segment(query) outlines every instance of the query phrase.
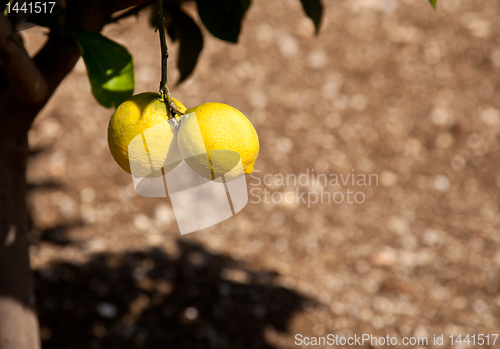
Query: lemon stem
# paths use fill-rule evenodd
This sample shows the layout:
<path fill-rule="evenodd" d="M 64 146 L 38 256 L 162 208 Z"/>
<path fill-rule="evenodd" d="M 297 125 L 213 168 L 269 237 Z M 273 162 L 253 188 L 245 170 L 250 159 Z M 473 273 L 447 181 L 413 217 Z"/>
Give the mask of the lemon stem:
<path fill-rule="evenodd" d="M 170 93 L 168 88 L 167 77 L 167 61 L 169 56 L 168 49 L 166 41 L 165 28 L 165 21 L 163 5 L 163 0 L 157 0 L 159 15 L 160 20 L 157 29 L 159 32 L 161 49 L 162 65 L 162 74 L 160 83 L 159 92 L 162 96 L 163 102 L 167 104 L 167 115 L 168 119 L 172 118 L 174 114 L 179 114 L 179 113 Z"/>

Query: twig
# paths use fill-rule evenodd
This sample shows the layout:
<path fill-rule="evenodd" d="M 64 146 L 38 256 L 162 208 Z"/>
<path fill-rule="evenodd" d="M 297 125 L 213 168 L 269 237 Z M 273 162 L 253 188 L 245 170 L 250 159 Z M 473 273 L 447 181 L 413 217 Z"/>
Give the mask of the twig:
<path fill-rule="evenodd" d="M 129 8 L 134 6 L 138 6 L 143 4 L 146 3 L 150 3 L 155 1 L 147 0 L 108 0 L 108 14 L 110 15 L 119 11 L 121 11 Z"/>
<path fill-rule="evenodd" d="M 151 0 L 151 1 L 141 4 L 130 9 L 120 14 L 115 17 L 111 17 L 105 21 L 105 24 L 116 23 L 121 20 L 128 17 L 133 15 L 137 15 L 141 10 L 154 3 L 154 0 Z"/>
<path fill-rule="evenodd" d="M 167 112 L 169 120 L 172 116 L 172 112 L 175 114 L 180 114 L 173 100 L 168 88 L 167 75 L 167 61 L 169 56 L 168 49 L 166 41 L 165 28 L 165 21 L 163 5 L 163 0 L 157 0 L 159 15 L 160 20 L 157 29 L 159 33 L 161 49 L 162 65 L 162 72 L 159 90 L 160 94 L 162 94 L 163 100 L 167 105 Z"/>
<path fill-rule="evenodd" d="M 0 14 L 0 62 L 6 77 L 12 87 L 21 100 L 30 103 L 35 103 L 43 101 L 46 97 L 48 92 L 47 83 L 43 75 L 29 56 L 21 42 L 19 37 L 12 30 L 11 25 L 6 17 Z"/>

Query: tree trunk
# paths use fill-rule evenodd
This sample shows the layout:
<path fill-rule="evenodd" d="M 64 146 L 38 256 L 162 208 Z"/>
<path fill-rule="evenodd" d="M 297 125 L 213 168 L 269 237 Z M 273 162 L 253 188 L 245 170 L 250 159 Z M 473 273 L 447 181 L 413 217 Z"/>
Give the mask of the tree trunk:
<path fill-rule="evenodd" d="M 38 320 L 36 314 L 28 250 L 27 227 L 28 218 L 26 200 L 26 167 L 29 151 L 27 135 L 33 121 L 61 82 L 73 68 L 81 55 L 74 40 L 69 36 L 50 35 L 46 44 L 33 59 L 48 82 L 48 91 L 43 101 L 28 103 L 11 88 L 0 72 L 0 102 L 0 265 L 0 349 L 41 349 Z"/>
<path fill-rule="evenodd" d="M 151 0 L 76 0 L 67 2 L 65 29 L 64 34 L 51 32 L 47 42 L 31 61 L 26 59 L 28 53 L 12 44 L 12 33 L 8 25 L 0 26 L 0 196 L 0 349 L 40 349 L 39 328 L 35 310 L 27 241 L 26 166 L 29 150 L 27 139 L 27 134 L 32 122 L 62 81 L 73 68 L 80 56 L 78 46 L 69 33 L 88 31 L 100 32 L 107 19 L 114 13 L 135 5 L 145 4 Z M 42 89 L 37 88 L 41 82 L 47 85 Z"/>
<path fill-rule="evenodd" d="M 26 184 L 25 172 L 29 149 L 27 139 L 27 134 L 31 121 L 29 115 L 9 111 L 13 114 L 5 118 L 6 111 L 3 107 L 0 113 L 5 124 L 0 131 L 0 349 L 39 349 L 41 345 L 39 337 L 39 326 L 34 307 L 34 299 L 28 251 L 27 226 Z"/>

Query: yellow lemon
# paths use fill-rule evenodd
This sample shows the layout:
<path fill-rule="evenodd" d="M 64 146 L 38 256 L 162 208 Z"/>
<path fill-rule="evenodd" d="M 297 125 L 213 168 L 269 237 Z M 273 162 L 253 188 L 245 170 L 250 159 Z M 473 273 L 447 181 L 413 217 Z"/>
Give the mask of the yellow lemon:
<path fill-rule="evenodd" d="M 133 96 L 118 107 L 112 116 L 108 128 L 108 144 L 112 155 L 116 162 L 127 172 L 137 177 L 156 177 L 162 175 L 162 167 L 166 173 L 179 164 L 182 160 L 177 141 L 177 130 L 173 120 L 168 121 L 166 104 L 160 100 L 161 96 L 157 93 L 142 93 Z M 181 103 L 174 99 L 175 104 L 180 112 L 185 112 L 186 108 Z"/>
<path fill-rule="evenodd" d="M 229 105 L 218 103 L 205 103 L 188 110 L 180 122 L 177 138 L 180 151 L 184 159 L 195 172 L 209 179 L 218 179 L 223 177 L 228 181 L 239 177 L 244 173 L 248 174 L 253 172 L 255 162 L 258 156 L 259 148 L 259 140 L 256 130 L 244 114 Z"/>

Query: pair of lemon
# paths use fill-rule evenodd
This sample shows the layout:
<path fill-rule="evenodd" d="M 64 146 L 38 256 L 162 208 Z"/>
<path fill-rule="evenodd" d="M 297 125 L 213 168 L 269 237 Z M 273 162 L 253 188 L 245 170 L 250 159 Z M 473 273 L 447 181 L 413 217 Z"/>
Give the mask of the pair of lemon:
<path fill-rule="evenodd" d="M 130 98 L 118 107 L 111 118 L 108 129 L 108 144 L 114 159 L 124 170 L 138 177 L 154 177 L 170 171 L 184 159 L 194 171 L 208 179 L 217 179 L 223 175 L 228 179 L 235 178 L 244 173 L 252 173 L 259 150 L 259 140 L 254 127 L 243 113 L 228 105 L 220 103 L 205 103 L 188 110 L 183 104 L 174 99 L 177 108 L 182 115 L 175 122 L 168 120 L 167 107 L 158 93 L 141 93 Z"/>

